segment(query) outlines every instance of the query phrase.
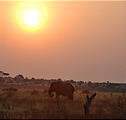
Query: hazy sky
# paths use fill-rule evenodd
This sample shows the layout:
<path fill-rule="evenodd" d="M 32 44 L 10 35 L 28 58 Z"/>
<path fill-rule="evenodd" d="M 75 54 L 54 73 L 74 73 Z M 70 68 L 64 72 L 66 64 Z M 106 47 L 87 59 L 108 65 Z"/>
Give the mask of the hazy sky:
<path fill-rule="evenodd" d="M 48 20 L 45 26 L 36 32 L 25 31 L 25 30 L 21 28 L 15 19 L 15 14 L 12 12 L 22 3 L 18 2 L 0 2 L 0 70 L 11 73 L 11 75 L 22 74 L 29 77 L 48 78 L 57 78 L 79 80 L 89 81 L 89 80 L 102 82 L 108 80 L 114 82 L 126 82 L 126 2 L 48 2 L 44 4 L 48 10 Z"/>

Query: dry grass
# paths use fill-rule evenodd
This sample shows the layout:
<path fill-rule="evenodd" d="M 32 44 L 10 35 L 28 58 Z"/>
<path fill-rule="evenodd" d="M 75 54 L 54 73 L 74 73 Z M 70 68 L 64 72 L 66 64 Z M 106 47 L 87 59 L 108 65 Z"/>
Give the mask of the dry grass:
<path fill-rule="evenodd" d="M 81 92 L 77 91 L 74 94 L 74 99 L 73 103 L 69 100 L 66 98 L 61 96 L 59 105 L 57 105 L 55 98 L 50 98 L 48 95 L 47 91 L 45 91 L 41 89 L 36 89 L 35 91 L 31 89 L 25 88 L 21 88 L 17 90 L 19 91 L 13 92 L 8 98 L 7 95 L 11 93 L 9 93 L 1 90 L 0 93 L 0 119 L 48 119 L 73 119 L 77 118 L 80 119 L 87 118 L 91 119 L 114 118 L 112 119 L 119 118 L 126 118 L 126 101 L 125 96 L 120 93 L 113 93 L 112 96 L 108 93 L 99 92 L 95 91 L 91 91 L 91 93 L 92 93 L 96 92 L 97 94 L 93 101 L 92 102 L 90 110 L 90 114 L 86 117 L 84 113 L 83 105 L 86 101 L 86 95 Z M 119 104 L 119 97 L 121 96 L 123 100 L 121 104 L 120 106 Z M 36 94 L 31 95 L 34 92 L 38 93 L 35 95 Z"/>

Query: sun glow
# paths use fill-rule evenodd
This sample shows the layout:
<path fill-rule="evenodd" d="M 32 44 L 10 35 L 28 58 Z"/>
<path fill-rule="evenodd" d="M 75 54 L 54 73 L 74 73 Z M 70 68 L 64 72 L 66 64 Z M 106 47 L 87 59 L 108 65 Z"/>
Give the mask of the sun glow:
<path fill-rule="evenodd" d="M 14 12 L 15 15 L 14 15 L 16 18 L 16 23 L 18 23 L 18 26 L 26 31 L 34 31 L 34 32 L 44 28 L 46 26 L 48 19 L 48 12 L 47 8 L 45 4 L 41 4 L 37 3 L 35 4 L 23 3 L 19 5 L 18 3 L 16 10 L 15 8 Z"/>
<path fill-rule="evenodd" d="M 40 12 L 36 10 L 30 9 L 31 10 L 27 10 L 24 15 L 24 20 L 25 24 L 29 26 L 30 27 L 35 27 L 40 21 Z"/>

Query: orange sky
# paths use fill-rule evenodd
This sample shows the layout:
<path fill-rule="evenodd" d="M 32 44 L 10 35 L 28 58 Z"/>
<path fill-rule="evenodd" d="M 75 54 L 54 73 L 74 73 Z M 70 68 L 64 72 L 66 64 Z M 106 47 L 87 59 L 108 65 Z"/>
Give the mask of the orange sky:
<path fill-rule="evenodd" d="M 22 2 L 0 2 L 0 69 L 7 72 L 11 73 L 13 75 L 21 73 L 25 76 L 31 77 L 48 78 L 58 78 L 80 80 L 89 81 L 87 80 L 98 81 L 105 81 L 109 80 L 115 82 L 126 82 L 126 53 L 125 55 L 126 47 L 125 48 L 126 41 L 126 2 L 45 2 L 44 5 L 45 5 L 48 10 L 48 20 L 45 26 L 39 30 L 35 32 L 26 31 L 20 27 L 18 23 L 15 19 L 14 11 Z M 43 4 L 42 2 L 37 2 L 34 4 Z"/>

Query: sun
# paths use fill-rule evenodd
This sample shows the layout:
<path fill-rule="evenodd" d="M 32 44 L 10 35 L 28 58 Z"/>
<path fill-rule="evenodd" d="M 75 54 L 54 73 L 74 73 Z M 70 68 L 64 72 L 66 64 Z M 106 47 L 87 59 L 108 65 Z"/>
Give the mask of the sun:
<path fill-rule="evenodd" d="M 23 20 L 24 18 L 24 22 L 27 26 L 31 27 L 34 27 L 38 25 L 40 21 L 40 12 L 38 10 L 30 9 L 28 11 L 27 9 L 24 13 L 24 17 Z"/>
<path fill-rule="evenodd" d="M 31 1 L 31 3 L 24 2 L 22 3 L 16 4 L 17 7 L 13 9 L 14 13 L 13 11 L 14 15 L 13 14 L 15 21 L 19 27 L 20 30 L 20 27 L 23 31 L 30 32 L 34 33 L 39 32 L 47 26 L 49 18 L 49 11 L 46 4 L 40 2 L 39 4 L 39 2 L 35 2 L 34 5 Z"/>

